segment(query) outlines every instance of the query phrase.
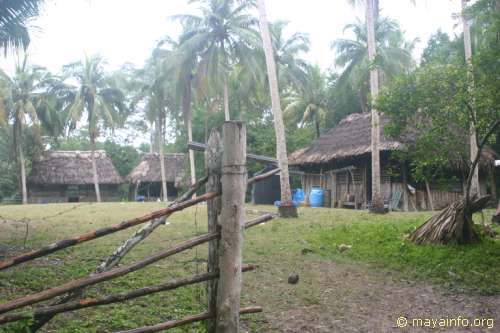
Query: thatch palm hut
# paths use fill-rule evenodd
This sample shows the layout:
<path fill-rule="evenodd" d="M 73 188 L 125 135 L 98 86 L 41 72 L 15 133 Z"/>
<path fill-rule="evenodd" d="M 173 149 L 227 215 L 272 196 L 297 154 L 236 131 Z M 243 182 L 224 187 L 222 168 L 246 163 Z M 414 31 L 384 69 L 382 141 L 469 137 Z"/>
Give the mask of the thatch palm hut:
<path fill-rule="evenodd" d="M 367 113 L 347 115 L 336 127 L 331 129 L 313 142 L 310 146 L 294 152 L 289 158 L 290 165 L 303 172 L 301 180 L 307 199 L 313 186 L 321 186 L 326 192 L 325 199 L 325 205 L 335 207 L 348 207 L 363 208 L 368 206 L 371 198 L 371 114 Z M 416 182 L 409 178 L 408 165 L 390 158 L 392 152 L 404 149 L 403 144 L 384 135 L 384 127 L 388 122 L 388 118 L 382 115 L 380 119 L 381 134 L 380 141 L 381 175 L 381 192 L 384 202 L 389 203 L 398 193 L 401 195 L 398 207 L 402 209 L 417 210 L 434 208 L 439 209 L 456 200 L 462 196 L 464 186 L 463 173 L 457 165 L 450 168 L 450 178 L 445 184 L 429 181 L 428 183 Z M 495 153 L 490 149 L 484 149 L 480 167 L 480 185 L 481 193 L 485 194 L 488 180 L 488 166 L 493 162 Z"/>
<path fill-rule="evenodd" d="M 162 197 L 160 156 L 156 153 L 148 153 L 143 155 L 139 163 L 130 173 L 127 177 L 127 181 L 131 184 L 130 199 L 137 200 L 140 198 L 147 201 L 156 200 Z M 165 164 L 165 170 L 167 186 L 167 198 L 170 200 L 177 196 L 179 187 L 181 187 L 185 178 L 186 164 L 185 154 L 180 153 L 164 154 Z"/>
<path fill-rule="evenodd" d="M 91 151 L 47 151 L 38 159 L 33 162 L 31 173 L 28 182 L 29 202 L 34 203 L 75 202 L 89 202 L 96 201 L 92 169 L 91 155 Z M 104 201 L 117 201 L 121 200 L 118 188 L 123 181 L 110 159 L 103 150 L 97 150 L 95 154 L 102 199 Z"/>

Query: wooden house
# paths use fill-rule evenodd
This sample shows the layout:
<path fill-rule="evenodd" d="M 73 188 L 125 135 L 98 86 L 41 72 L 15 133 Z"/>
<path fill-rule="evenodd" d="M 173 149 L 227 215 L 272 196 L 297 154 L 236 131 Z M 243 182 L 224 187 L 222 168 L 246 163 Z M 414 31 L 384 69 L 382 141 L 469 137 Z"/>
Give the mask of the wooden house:
<path fill-rule="evenodd" d="M 131 183 L 130 200 L 136 200 L 140 197 L 147 201 L 156 200 L 162 197 L 161 174 L 160 158 L 158 153 L 148 153 L 143 155 L 139 163 L 130 173 L 127 177 L 127 181 Z M 185 154 L 178 153 L 172 154 L 164 154 L 165 164 L 165 173 L 167 184 L 167 197 L 169 200 L 175 198 L 178 193 L 178 188 L 182 186 L 185 177 L 186 163 Z"/>
<path fill-rule="evenodd" d="M 301 182 L 307 198 L 313 186 L 321 186 L 325 191 L 325 206 L 336 207 L 345 207 L 366 208 L 371 200 L 371 113 L 366 113 L 349 115 L 336 126 L 315 140 L 310 146 L 294 152 L 289 158 L 290 166 L 301 171 Z M 461 172 L 453 171 L 446 184 L 429 182 L 415 182 L 407 177 L 408 173 L 407 166 L 390 158 L 392 152 L 403 149 L 403 144 L 395 140 L 386 137 L 383 133 L 384 126 L 389 120 L 382 115 L 380 119 L 381 131 L 380 145 L 381 159 L 381 188 L 383 199 L 387 203 L 396 196 L 400 197 L 397 203 L 399 209 L 412 210 L 439 209 L 462 196 L 464 186 Z M 480 177 L 481 192 L 486 194 L 486 185 L 488 178 L 483 165 L 491 162 L 491 152 L 487 151 L 482 158 Z"/>
<path fill-rule="evenodd" d="M 48 151 L 43 153 L 41 157 L 33 162 L 32 169 L 28 181 L 28 192 L 29 202 L 34 203 L 79 202 L 89 202 L 96 201 L 94 182 L 90 151 Z M 95 155 L 102 201 L 117 201 L 121 200 L 118 188 L 123 181 L 110 159 L 103 150 L 97 150 Z"/>

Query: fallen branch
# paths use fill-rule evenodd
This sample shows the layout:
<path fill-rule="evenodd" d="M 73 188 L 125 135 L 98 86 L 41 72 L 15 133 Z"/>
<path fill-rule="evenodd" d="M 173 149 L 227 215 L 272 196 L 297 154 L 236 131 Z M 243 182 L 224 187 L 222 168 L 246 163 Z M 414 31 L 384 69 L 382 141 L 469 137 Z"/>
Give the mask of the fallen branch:
<path fill-rule="evenodd" d="M 115 332 L 118 333 L 145 333 L 156 332 L 173 328 L 196 322 L 197 322 L 213 318 L 216 316 L 207 312 L 202 314 L 190 316 L 180 320 L 175 320 L 169 321 L 159 324 L 152 326 L 148 326 L 125 331 Z M 262 307 L 248 307 L 240 309 L 240 314 L 249 314 L 262 312 Z"/>
<path fill-rule="evenodd" d="M 167 257 L 168 257 L 219 237 L 219 233 L 210 233 L 198 236 L 175 245 L 165 250 L 160 251 L 149 257 L 109 271 L 80 278 L 52 288 L 16 299 L 0 305 L 0 314 L 28 305 L 40 302 L 77 289 L 122 276 L 140 269 Z M 245 229 L 275 218 L 271 215 L 267 215 L 248 221 L 245 225 Z"/>
<path fill-rule="evenodd" d="M 181 287 L 214 279 L 218 278 L 219 274 L 215 272 L 211 273 L 206 273 L 184 278 L 174 279 L 170 281 L 156 285 L 149 286 L 125 292 L 94 298 L 87 298 L 77 301 L 60 304 L 36 309 L 32 312 L 28 312 L 9 314 L 0 317 L 0 324 L 27 319 L 35 317 L 52 315 L 81 309 L 91 307 L 121 302 L 159 292 L 171 290 Z M 255 269 L 256 265 L 243 265 L 242 272 L 250 271 Z"/>
<path fill-rule="evenodd" d="M 109 234 L 129 228 L 149 221 L 163 216 L 167 216 L 177 211 L 179 211 L 196 204 L 219 196 L 221 194 L 210 192 L 196 198 L 188 200 L 182 203 L 153 212 L 140 217 L 124 221 L 118 224 L 108 227 L 103 228 L 54 243 L 42 248 L 38 249 L 4 260 L 0 262 L 0 270 L 8 268 L 21 263 L 35 259 L 72 246 L 88 241 L 105 236 Z"/>

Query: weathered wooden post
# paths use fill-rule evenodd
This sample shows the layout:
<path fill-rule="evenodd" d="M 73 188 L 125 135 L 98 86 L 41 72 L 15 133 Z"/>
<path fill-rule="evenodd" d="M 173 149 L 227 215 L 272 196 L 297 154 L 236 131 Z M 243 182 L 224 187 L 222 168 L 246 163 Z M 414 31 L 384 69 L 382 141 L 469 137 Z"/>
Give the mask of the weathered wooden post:
<path fill-rule="evenodd" d="M 241 274 L 243 239 L 243 226 L 244 222 L 246 182 L 247 175 L 246 166 L 246 128 L 243 122 L 230 121 L 223 124 L 223 148 L 221 181 L 222 187 L 220 223 L 221 227 L 221 235 L 219 251 L 219 269 L 220 273 L 217 296 L 216 333 L 239 333 L 239 316 L 241 289 Z"/>
<path fill-rule="evenodd" d="M 208 140 L 207 148 L 205 152 L 205 159 L 206 173 L 208 177 L 206 188 L 207 192 L 221 192 L 221 184 L 222 144 L 218 131 L 212 130 Z M 220 232 L 220 226 L 218 221 L 221 205 L 221 199 L 218 197 L 207 201 L 208 233 L 216 232 Z M 219 268 L 219 240 L 216 239 L 209 242 L 208 260 L 207 269 L 209 273 L 218 272 Z M 207 281 L 208 313 L 216 314 L 217 296 L 217 291 L 218 279 Z M 206 325 L 207 333 L 215 333 L 216 327 L 216 319 L 206 320 Z"/>

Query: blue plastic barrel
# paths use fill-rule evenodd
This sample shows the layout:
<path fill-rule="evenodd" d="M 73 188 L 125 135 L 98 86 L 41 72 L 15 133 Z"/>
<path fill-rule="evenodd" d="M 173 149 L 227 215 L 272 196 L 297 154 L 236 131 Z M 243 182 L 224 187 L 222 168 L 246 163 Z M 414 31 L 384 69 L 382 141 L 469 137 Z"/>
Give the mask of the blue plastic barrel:
<path fill-rule="evenodd" d="M 305 195 L 303 189 L 299 188 L 293 190 L 293 201 L 300 203 L 304 201 L 305 197 Z"/>
<path fill-rule="evenodd" d="M 317 186 L 313 187 L 312 188 L 309 196 L 310 206 L 313 207 L 321 207 L 323 206 L 323 202 L 324 192 L 322 188 Z"/>

